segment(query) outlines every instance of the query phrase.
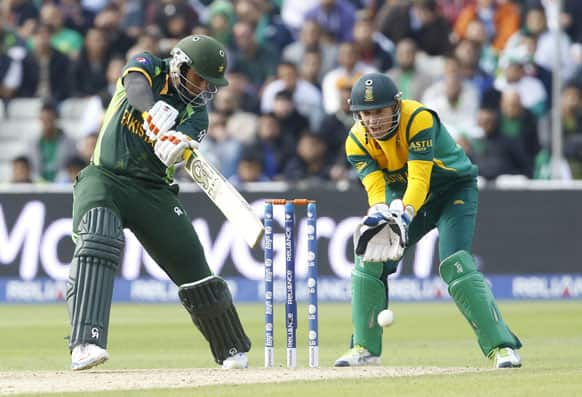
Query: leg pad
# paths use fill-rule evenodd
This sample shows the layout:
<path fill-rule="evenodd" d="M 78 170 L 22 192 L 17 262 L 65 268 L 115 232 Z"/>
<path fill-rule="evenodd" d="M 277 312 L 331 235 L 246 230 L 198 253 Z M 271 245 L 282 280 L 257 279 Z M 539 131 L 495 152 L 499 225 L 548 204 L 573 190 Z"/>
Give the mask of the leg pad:
<path fill-rule="evenodd" d="M 186 309 L 190 314 L 194 323 L 209 343 L 216 362 L 220 365 L 227 358 L 237 353 L 248 352 L 251 346 L 250 340 L 245 333 L 234 305 L 227 284 L 221 277 L 211 276 L 201 280 L 180 286 L 179 291 L 179 297 Z"/>
<path fill-rule="evenodd" d="M 105 349 L 107 344 L 107 338 L 109 318 L 115 273 L 120 263 L 124 245 L 123 226 L 118 216 L 111 209 L 99 207 L 89 210 L 82 218 L 79 227 L 74 254 L 67 283 L 67 293 L 66 298 L 71 326 L 71 334 L 69 342 L 70 349 L 79 344 L 86 343 L 95 344 Z"/>
<path fill-rule="evenodd" d="M 444 260 L 440 265 L 440 275 L 448 285 L 449 293 L 454 300 L 457 306 L 472 327 L 478 339 L 482 352 L 488 357 L 496 347 L 510 347 L 516 349 L 521 347 L 521 342 L 510 330 L 503 320 L 492 293 L 482 274 L 478 271 L 471 255 L 466 251 L 459 251 Z"/>

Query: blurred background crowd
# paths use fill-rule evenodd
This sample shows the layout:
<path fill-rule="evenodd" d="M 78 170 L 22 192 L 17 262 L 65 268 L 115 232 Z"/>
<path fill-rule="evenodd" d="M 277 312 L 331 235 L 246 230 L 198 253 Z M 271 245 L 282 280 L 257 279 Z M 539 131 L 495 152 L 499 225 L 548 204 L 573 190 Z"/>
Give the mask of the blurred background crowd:
<path fill-rule="evenodd" d="M 549 179 L 553 65 L 559 52 L 560 106 L 564 160 L 560 170 L 562 179 L 582 179 L 582 0 L 563 0 L 558 33 L 551 32 L 543 0 L 158 0 L 4 0 L 0 14 L 0 182 L 27 183 L 70 183 L 76 173 L 89 162 L 103 115 L 127 58 L 143 51 L 165 58 L 178 39 L 193 33 L 209 34 L 227 45 L 230 59 L 226 75 L 231 85 L 220 90 L 210 106 L 210 128 L 201 150 L 234 183 L 273 181 L 312 181 L 316 183 L 347 181 L 356 178 L 346 162 L 343 145 L 353 120 L 346 101 L 355 80 L 365 72 L 378 71 L 391 75 L 406 99 L 415 99 L 436 110 L 451 133 L 479 167 L 481 176 L 490 181 L 501 175 L 518 175 L 539 179 Z"/>

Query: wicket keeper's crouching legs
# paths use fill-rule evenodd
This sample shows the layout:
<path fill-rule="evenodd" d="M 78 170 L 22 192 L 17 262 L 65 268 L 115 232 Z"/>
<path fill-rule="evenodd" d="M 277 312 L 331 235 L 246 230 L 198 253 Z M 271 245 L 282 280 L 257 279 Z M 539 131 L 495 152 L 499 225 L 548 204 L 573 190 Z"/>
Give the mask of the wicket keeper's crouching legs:
<path fill-rule="evenodd" d="M 203 249 L 186 212 L 177 197 L 177 186 L 155 185 L 134 179 L 115 175 L 101 167 L 89 166 L 80 173 L 74 188 L 73 225 L 75 232 L 76 247 L 67 284 L 67 302 L 71 324 L 70 348 L 72 353 L 72 369 L 77 370 L 87 369 L 104 362 L 109 358 L 106 350 L 109 318 L 115 273 L 119 266 L 123 249 L 123 227 L 129 227 L 150 255 L 161 267 L 179 288 L 179 296 L 187 311 L 210 345 L 215 361 L 226 368 L 245 368 L 248 362 L 245 354 L 250 348 L 250 341 L 243 329 L 226 283 L 219 277 L 212 275 L 204 255 Z"/>
<path fill-rule="evenodd" d="M 447 284 L 449 292 L 460 311 L 467 320 L 475 333 L 481 350 L 485 356 L 493 358 L 498 368 L 521 367 L 521 361 L 516 351 L 522 346 L 520 341 L 511 331 L 504 321 L 490 289 L 482 273 L 478 271 L 470 251 L 473 235 L 477 206 L 477 192 L 474 184 L 464 184 L 450 195 L 426 205 L 421 210 L 410 226 L 410 247 L 436 226 L 439 231 L 439 253 L 442 259 L 439 268 L 440 275 Z M 335 366 L 358 366 L 379 364 L 382 351 L 382 330 L 376 320 L 378 313 L 387 307 L 388 275 L 395 272 L 399 262 L 365 262 L 355 254 L 355 265 L 352 274 L 352 317 L 353 327 L 352 348 L 335 362 Z"/>

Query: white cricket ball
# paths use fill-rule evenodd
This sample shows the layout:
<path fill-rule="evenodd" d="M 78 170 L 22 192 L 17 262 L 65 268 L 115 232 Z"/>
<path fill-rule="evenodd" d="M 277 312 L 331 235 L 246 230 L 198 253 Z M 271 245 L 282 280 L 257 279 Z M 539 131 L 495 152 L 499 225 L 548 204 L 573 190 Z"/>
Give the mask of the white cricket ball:
<path fill-rule="evenodd" d="M 377 317 L 377 321 L 379 325 L 383 327 L 387 327 L 391 325 L 394 321 L 394 313 L 389 309 L 385 309 L 380 312 Z"/>

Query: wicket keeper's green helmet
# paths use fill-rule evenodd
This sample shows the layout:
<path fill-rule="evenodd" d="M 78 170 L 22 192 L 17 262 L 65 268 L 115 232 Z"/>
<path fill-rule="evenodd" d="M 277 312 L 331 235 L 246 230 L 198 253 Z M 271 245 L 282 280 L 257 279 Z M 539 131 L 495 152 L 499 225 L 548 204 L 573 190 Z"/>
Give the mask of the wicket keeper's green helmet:
<path fill-rule="evenodd" d="M 392 106 L 394 102 L 400 99 L 401 94 L 393 81 L 387 75 L 380 73 L 369 73 L 360 77 L 355 83 L 352 88 L 350 100 L 350 110 L 354 112 L 377 109 Z"/>
<path fill-rule="evenodd" d="M 380 73 L 367 73 L 360 77 L 355 83 L 352 88 L 350 99 L 350 110 L 354 112 L 354 116 L 359 119 L 358 112 L 363 111 L 379 109 L 388 107 L 392 107 L 392 120 L 383 138 L 390 136 L 396 129 L 400 120 L 400 105 L 402 94 L 398 89 L 396 85 L 387 75 Z"/>

